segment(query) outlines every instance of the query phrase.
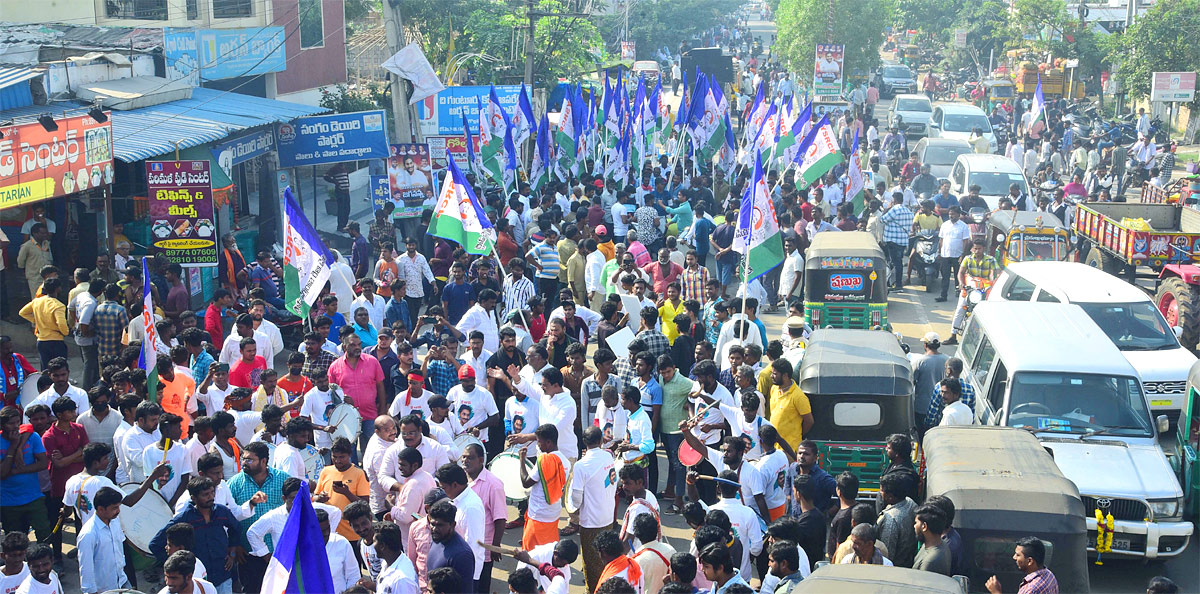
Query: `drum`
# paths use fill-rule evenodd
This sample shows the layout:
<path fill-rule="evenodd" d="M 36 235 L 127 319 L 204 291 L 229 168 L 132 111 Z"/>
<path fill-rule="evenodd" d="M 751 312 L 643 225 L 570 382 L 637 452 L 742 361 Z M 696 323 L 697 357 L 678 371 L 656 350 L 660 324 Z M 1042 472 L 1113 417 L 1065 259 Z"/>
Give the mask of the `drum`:
<path fill-rule="evenodd" d="M 31 404 L 41 393 L 37 390 L 38 380 L 44 375 L 40 372 L 35 372 L 27 375 L 25 380 L 21 386 L 18 398 L 18 405 L 23 409 Z"/>
<path fill-rule="evenodd" d="M 156 534 L 166 526 L 174 515 L 173 510 L 158 491 L 148 490 L 134 506 L 121 505 L 120 519 L 122 528 L 131 546 L 144 555 L 151 556 L 150 543 Z M 132 494 L 140 487 L 140 483 L 132 482 L 120 485 L 120 489 L 127 495 Z"/>
<path fill-rule="evenodd" d="M 460 454 L 464 452 L 466 447 L 471 444 L 477 444 L 482 448 L 484 448 L 484 454 L 486 457 L 486 448 L 480 439 L 468 433 L 456 435 L 453 442 L 453 448 Z"/>
<path fill-rule="evenodd" d="M 345 437 L 353 444 L 357 443 L 362 427 L 362 417 L 358 410 L 351 404 L 345 402 L 333 408 L 329 415 L 329 424 L 337 429 L 330 435 L 332 441 L 340 437 Z"/>
<path fill-rule="evenodd" d="M 504 485 L 506 501 L 510 505 L 516 505 L 528 499 L 531 488 L 522 486 L 520 476 L 520 460 L 516 450 L 508 450 L 497 455 L 488 465 L 488 470 L 498 477 Z M 534 459 L 527 458 L 525 464 L 527 471 L 531 473 L 534 468 Z"/>
<path fill-rule="evenodd" d="M 687 467 L 693 466 L 703 460 L 704 456 L 689 445 L 688 441 L 684 441 L 679 448 L 678 454 L 680 462 Z"/>
<path fill-rule="evenodd" d="M 325 461 L 319 449 L 309 443 L 301 453 L 304 462 L 306 478 L 314 483 L 318 480 L 322 470 L 325 466 Z"/>

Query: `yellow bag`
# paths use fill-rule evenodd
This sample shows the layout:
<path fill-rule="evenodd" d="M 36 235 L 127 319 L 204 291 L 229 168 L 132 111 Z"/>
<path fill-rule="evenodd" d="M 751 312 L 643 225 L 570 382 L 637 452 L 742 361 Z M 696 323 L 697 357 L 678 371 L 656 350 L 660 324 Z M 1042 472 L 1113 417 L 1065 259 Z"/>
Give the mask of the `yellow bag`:
<path fill-rule="evenodd" d="M 1121 226 L 1122 226 L 1134 231 L 1153 231 L 1153 229 L 1149 223 L 1143 218 L 1136 218 L 1126 217 L 1121 220 Z"/>

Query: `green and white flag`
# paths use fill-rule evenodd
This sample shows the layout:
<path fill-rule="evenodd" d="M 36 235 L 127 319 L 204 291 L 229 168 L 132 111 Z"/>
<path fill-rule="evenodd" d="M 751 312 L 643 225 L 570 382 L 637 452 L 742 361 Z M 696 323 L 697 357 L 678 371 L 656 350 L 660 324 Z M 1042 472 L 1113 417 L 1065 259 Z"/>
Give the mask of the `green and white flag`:
<path fill-rule="evenodd" d="M 289 186 L 285 191 L 285 201 L 284 274 L 285 294 L 289 297 L 285 304 L 288 310 L 302 318 L 306 318 L 312 305 L 320 295 L 323 288 L 331 276 L 331 267 L 334 262 L 334 258 L 309 222 L 302 209 L 295 200 Z"/>
<path fill-rule="evenodd" d="M 742 200 L 732 247 L 735 252 L 742 254 L 741 271 L 744 283 L 748 283 L 784 262 L 784 251 L 781 232 L 773 203 L 763 174 L 761 154 L 756 153 L 752 183 L 747 189 Z"/>
<path fill-rule="evenodd" d="M 838 144 L 836 136 L 828 120 L 828 116 L 824 116 L 820 122 L 812 128 L 801 144 L 797 157 L 798 166 L 797 187 L 806 187 L 814 183 L 844 160 Z M 804 183 L 800 183 L 801 178 Z"/>
<path fill-rule="evenodd" d="M 1041 78 L 1039 72 L 1038 77 L 1038 82 L 1031 107 L 1032 120 L 1030 126 L 1031 127 L 1038 122 L 1042 121 L 1044 126 L 1045 114 L 1045 103 L 1043 95 Z"/>
<path fill-rule="evenodd" d="M 447 164 L 449 173 L 442 187 L 428 231 L 430 235 L 443 238 L 459 244 L 468 254 L 490 254 L 496 238 L 495 229 L 487 218 L 474 193 L 455 163 L 450 159 Z"/>
<path fill-rule="evenodd" d="M 560 120 L 555 131 L 555 139 L 558 151 L 558 166 L 556 172 L 561 180 L 565 181 L 570 172 L 575 172 L 576 156 L 576 127 L 574 119 L 572 93 L 568 91 L 563 99 L 560 114 Z"/>

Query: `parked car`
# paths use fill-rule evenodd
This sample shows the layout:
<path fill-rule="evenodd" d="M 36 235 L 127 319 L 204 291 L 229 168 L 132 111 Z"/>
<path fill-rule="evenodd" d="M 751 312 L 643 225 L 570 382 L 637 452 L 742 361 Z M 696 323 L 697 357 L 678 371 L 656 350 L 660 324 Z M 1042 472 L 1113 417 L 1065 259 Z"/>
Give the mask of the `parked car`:
<path fill-rule="evenodd" d="M 930 165 L 930 174 L 939 179 L 948 179 L 956 159 L 959 155 L 972 153 L 973 150 L 969 143 L 964 140 L 941 138 L 927 138 L 919 140 L 913 150 L 917 153 L 920 164 Z"/>
<path fill-rule="evenodd" d="M 997 149 L 997 142 L 990 122 L 983 110 L 973 105 L 961 103 L 948 103 L 938 105 L 931 116 L 929 136 L 935 138 L 948 138 L 968 140 L 973 130 L 978 127 L 989 141 L 989 152 L 995 153 Z"/>
<path fill-rule="evenodd" d="M 915 76 L 912 71 L 905 65 L 892 63 L 883 65 L 873 76 L 882 97 L 892 97 L 899 93 L 915 93 L 917 89 L 917 84 Z"/>
<path fill-rule="evenodd" d="M 1182 328 L 1169 326 L 1151 298 L 1140 288 L 1106 272 L 1083 263 L 1065 262 L 1021 262 L 1008 265 L 998 278 L 994 289 L 988 296 L 988 301 L 1025 301 L 1073 303 L 1080 306 L 1098 325 L 1139 373 L 1153 413 L 1167 415 L 1173 424 L 1177 423 L 1186 403 L 1186 384 L 1190 368 L 1197 362 L 1196 356 L 1182 346 L 1177 337 Z"/>
<path fill-rule="evenodd" d="M 974 409 L 978 425 L 1020 427 L 1034 434 L 1050 452 L 1061 472 L 1079 488 L 1089 532 L 1089 551 L 1096 552 L 1097 513 L 1114 518 L 1111 551 L 1102 552 L 1104 556 L 1151 559 L 1179 556 L 1187 547 L 1195 527 L 1183 519 L 1185 494 L 1157 439 L 1170 430 L 1166 415 L 1151 417 L 1148 401 L 1137 372 L 1106 335 L 1078 304 L 986 301 L 977 305 L 964 333 L 958 355 L 964 362 L 963 379 L 971 384 L 977 396 Z"/>
<path fill-rule="evenodd" d="M 969 153 L 957 156 L 950 173 L 951 192 L 959 196 L 967 194 L 970 186 L 979 185 L 981 189 L 980 194 L 992 210 L 998 208 L 1000 198 L 1008 194 L 1010 185 L 1014 183 L 1018 184 L 1022 192 L 1028 194 L 1029 188 L 1022 167 L 1012 159 L 1002 155 Z"/>
<path fill-rule="evenodd" d="M 933 109 L 929 98 L 921 94 L 904 94 L 897 95 L 888 110 L 887 120 L 888 128 L 903 126 L 908 138 L 928 136 L 928 126 Z"/>

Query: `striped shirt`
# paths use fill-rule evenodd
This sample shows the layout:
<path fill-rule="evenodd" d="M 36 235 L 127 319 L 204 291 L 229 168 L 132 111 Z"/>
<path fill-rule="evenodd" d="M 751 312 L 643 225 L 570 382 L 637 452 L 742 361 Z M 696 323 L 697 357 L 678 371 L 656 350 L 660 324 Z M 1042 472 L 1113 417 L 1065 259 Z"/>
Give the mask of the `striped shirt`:
<path fill-rule="evenodd" d="M 702 305 L 705 303 L 704 289 L 709 277 L 707 268 L 701 266 L 694 271 L 689 268 L 685 268 L 680 278 L 682 293 L 682 299 L 685 301 L 693 299 L 697 301 Z"/>
<path fill-rule="evenodd" d="M 527 277 L 522 276 L 519 280 L 513 281 L 510 276 L 509 282 L 506 282 L 503 294 L 503 308 L 502 319 L 506 319 L 507 314 L 512 311 L 517 311 L 526 309 L 529 300 L 536 292 L 534 285 Z"/>
<path fill-rule="evenodd" d="M 533 256 L 541 267 L 535 274 L 537 278 L 558 279 L 561 264 L 558 252 L 556 247 L 549 245 L 544 241 L 533 246 L 527 254 Z"/>
<path fill-rule="evenodd" d="M 907 246 L 909 242 L 910 233 L 914 220 L 914 216 L 911 210 L 903 205 L 895 205 L 880 216 L 880 222 L 884 223 L 884 242 L 900 244 Z"/>

